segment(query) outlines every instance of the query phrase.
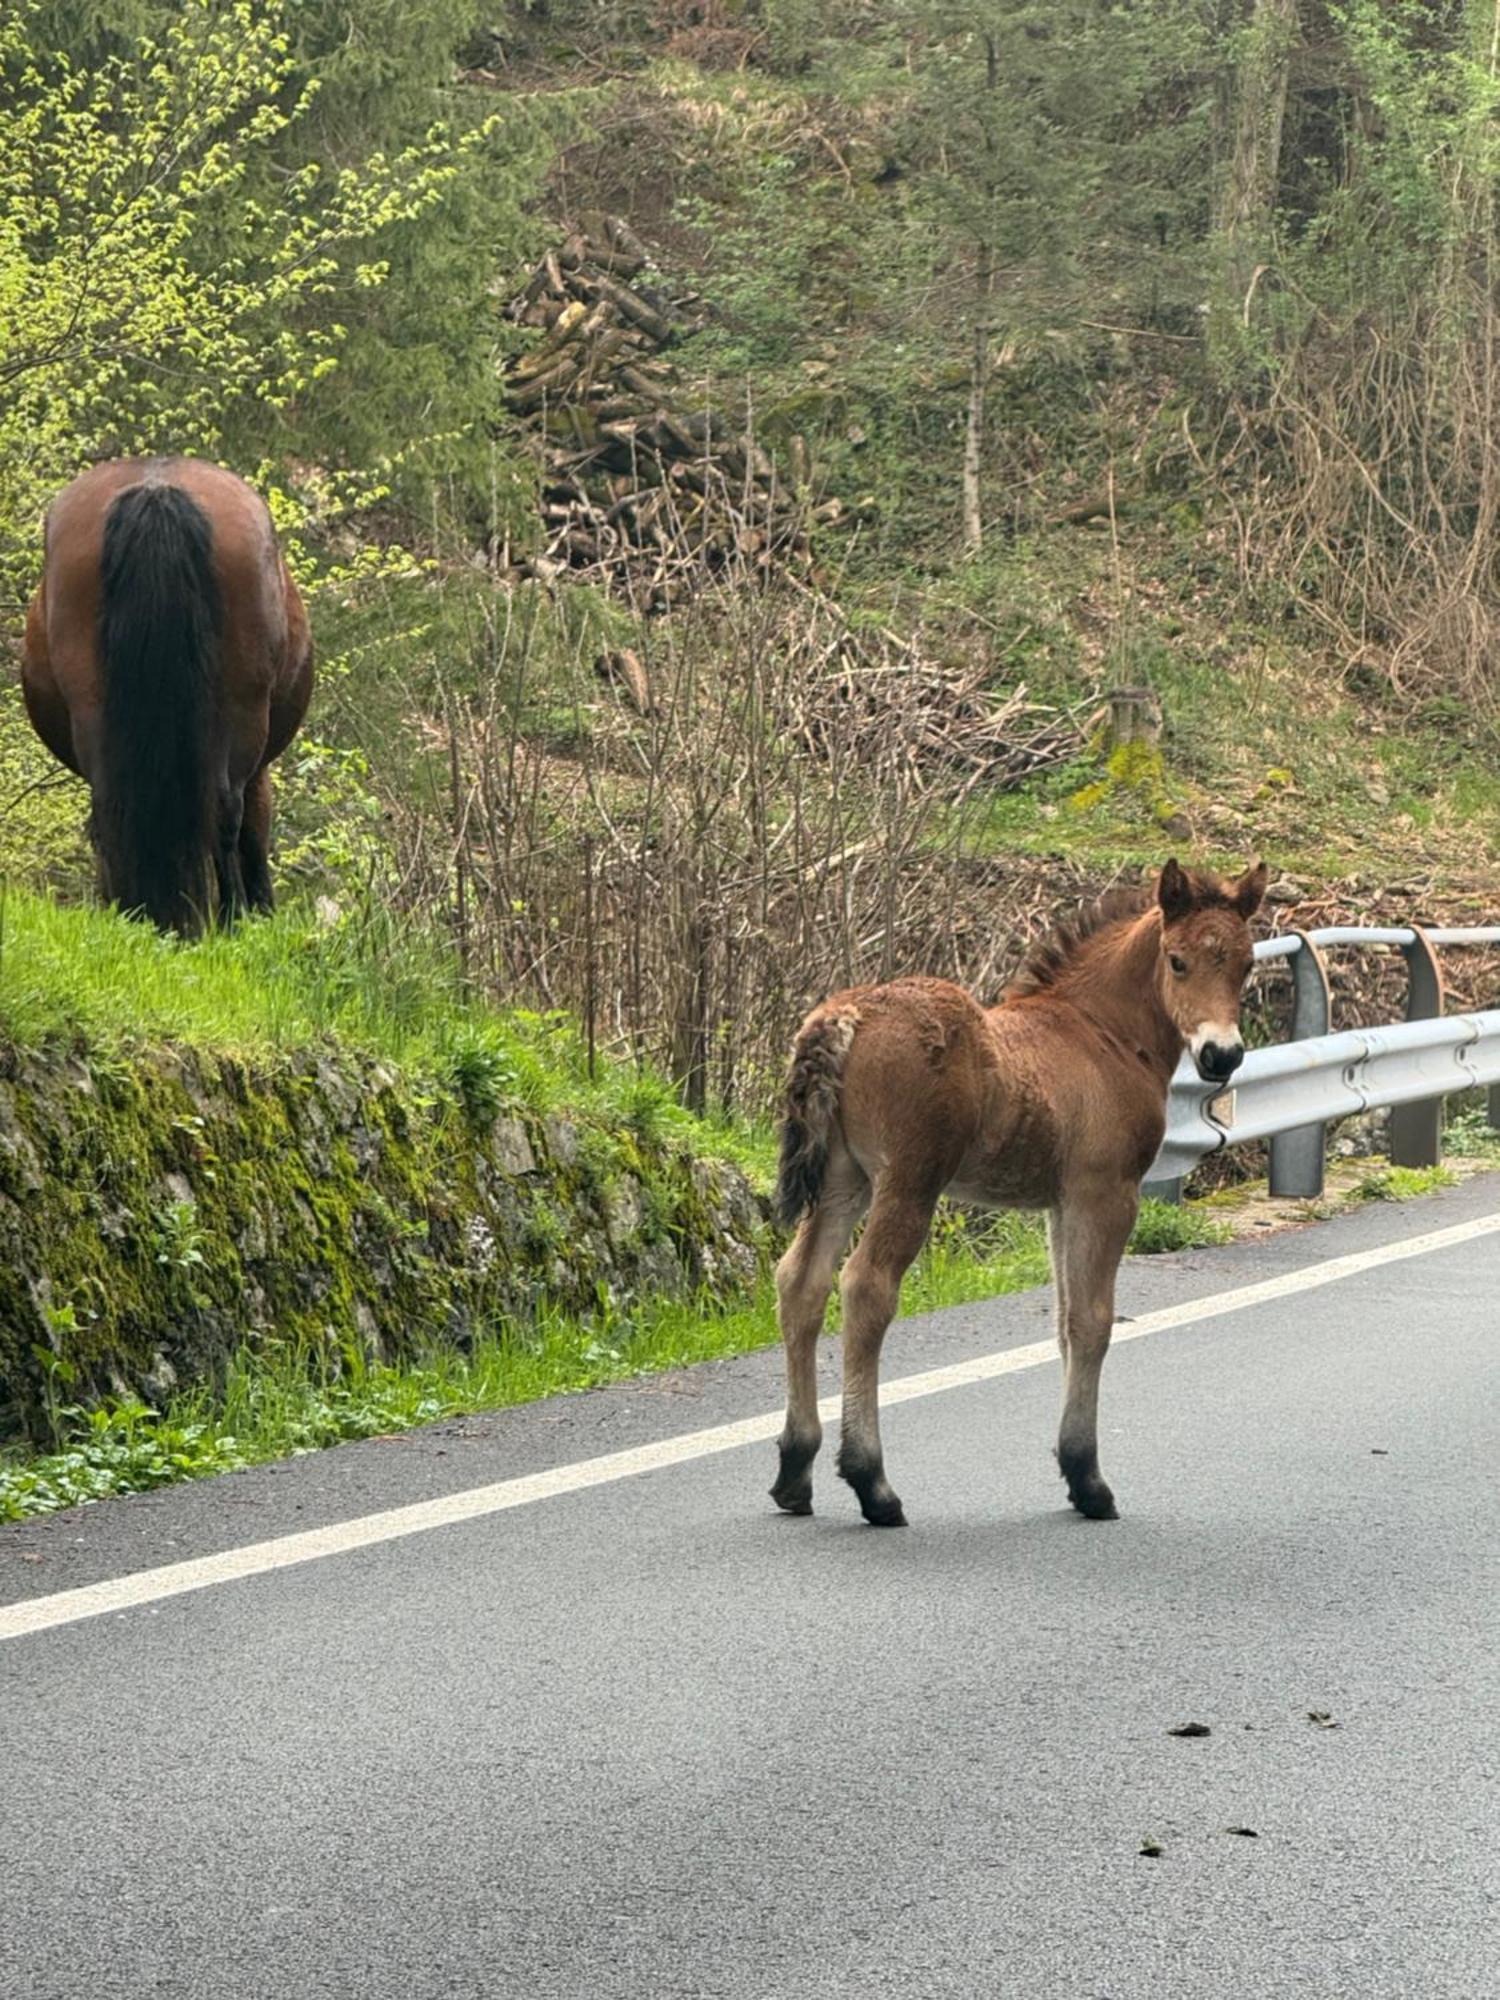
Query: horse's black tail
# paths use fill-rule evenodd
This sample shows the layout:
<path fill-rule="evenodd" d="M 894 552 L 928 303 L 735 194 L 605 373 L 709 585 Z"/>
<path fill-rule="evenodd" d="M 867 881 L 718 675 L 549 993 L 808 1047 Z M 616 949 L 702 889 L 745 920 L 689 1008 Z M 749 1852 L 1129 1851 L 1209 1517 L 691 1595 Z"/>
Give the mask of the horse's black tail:
<path fill-rule="evenodd" d="M 785 1118 L 782 1126 L 779 1168 L 772 1209 L 778 1220 L 790 1228 L 819 1201 L 826 1170 L 831 1129 L 838 1114 L 845 1061 L 856 1026 L 855 1014 L 817 1012 L 805 1023 L 796 1040 L 787 1085 Z"/>
<path fill-rule="evenodd" d="M 212 529 L 206 514 L 181 487 L 150 481 L 127 488 L 109 508 L 103 536 L 100 635 L 104 685 L 100 773 L 94 799 L 94 828 L 109 896 L 126 910 L 142 912 L 160 927 L 194 935 L 208 915 L 218 806 L 216 760 L 222 608 L 212 560 Z"/>

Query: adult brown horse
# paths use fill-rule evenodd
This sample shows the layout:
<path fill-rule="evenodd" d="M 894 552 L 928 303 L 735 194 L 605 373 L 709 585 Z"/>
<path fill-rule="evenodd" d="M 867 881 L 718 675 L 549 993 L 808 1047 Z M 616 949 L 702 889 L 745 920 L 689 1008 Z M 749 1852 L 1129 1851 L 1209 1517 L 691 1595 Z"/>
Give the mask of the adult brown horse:
<path fill-rule="evenodd" d="M 776 1202 L 783 1221 L 801 1224 L 776 1273 L 789 1387 L 774 1500 L 790 1514 L 811 1512 L 811 1465 L 820 1443 L 815 1349 L 836 1267 L 862 1214 L 870 1219 L 842 1274 L 844 1382 L 839 1468 L 872 1525 L 905 1525 L 902 1506 L 886 1477 L 877 1420 L 880 1345 L 898 1304 L 900 1280 L 924 1242 L 941 1193 L 983 1205 L 1047 1210 L 1065 1383 L 1057 1457 L 1074 1507 L 1092 1519 L 1115 1518 L 1115 1502 L 1097 1461 L 1097 1403 L 1100 1372 L 1112 1333 L 1116 1271 L 1137 1214 L 1140 1183 L 1163 1139 L 1169 1082 L 1186 1046 L 1204 1080 L 1225 1083 L 1242 1060 L 1239 999 L 1253 960 L 1248 924 L 1265 892 L 1264 862 L 1231 884 L 1168 861 L 1152 893 L 1105 900 L 1037 949 L 996 1008 L 982 1008 L 958 985 L 921 977 L 838 993 L 809 1014 L 794 1044 Z"/>
<path fill-rule="evenodd" d="M 107 461 L 78 476 L 54 501 L 46 521 L 44 576 L 27 615 L 21 680 L 28 713 L 44 744 L 90 786 L 90 826 L 103 894 L 121 907 L 185 935 L 198 934 L 216 906 L 221 922 L 274 904 L 267 852 L 271 819 L 270 762 L 289 745 L 306 711 L 312 680 L 311 646 L 304 608 L 279 552 L 267 506 L 236 474 L 206 462 L 172 457 Z"/>

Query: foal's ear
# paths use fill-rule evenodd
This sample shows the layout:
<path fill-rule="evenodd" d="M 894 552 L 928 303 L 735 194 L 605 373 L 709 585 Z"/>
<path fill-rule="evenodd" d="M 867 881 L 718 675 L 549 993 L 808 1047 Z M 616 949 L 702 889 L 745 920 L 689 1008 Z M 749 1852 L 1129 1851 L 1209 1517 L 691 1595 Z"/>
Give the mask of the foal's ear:
<path fill-rule="evenodd" d="M 1267 865 L 1263 859 L 1258 861 L 1244 874 L 1236 885 L 1232 897 L 1233 907 L 1242 918 L 1248 920 L 1260 906 L 1266 889 L 1268 877 Z"/>
<path fill-rule="evenodd" d="M 1157 899 L 1167 921 L 1173 921 L 1186 915 L 1193 905 L 1193 892 L 1189 878 L 1174 857 L 1167 862 L 1161 872 L 1157 889 Z"/>

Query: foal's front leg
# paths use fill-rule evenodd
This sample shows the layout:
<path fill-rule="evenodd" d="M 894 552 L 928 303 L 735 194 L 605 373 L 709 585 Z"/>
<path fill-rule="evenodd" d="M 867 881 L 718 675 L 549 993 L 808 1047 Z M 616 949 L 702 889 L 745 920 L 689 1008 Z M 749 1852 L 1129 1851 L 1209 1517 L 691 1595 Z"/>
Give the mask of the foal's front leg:
<path fill-rule="evenodd" d="M 1058 1304 L 1058 1331 L 1064 1366 L 1064 1400 L 1057 1455 L 1073 1506 L 1090 1519 L 1117 1519 L 1114 1497 L 1099 1470 L 1097 1423 L 1099 1378 L 1112 1334 L 1116 1273 L 1137 1214 L 1138 1190 L 1116 1185 L 1106 1191 L 1078 1190 L 1051 1215 L 1050 1244 Z"/>

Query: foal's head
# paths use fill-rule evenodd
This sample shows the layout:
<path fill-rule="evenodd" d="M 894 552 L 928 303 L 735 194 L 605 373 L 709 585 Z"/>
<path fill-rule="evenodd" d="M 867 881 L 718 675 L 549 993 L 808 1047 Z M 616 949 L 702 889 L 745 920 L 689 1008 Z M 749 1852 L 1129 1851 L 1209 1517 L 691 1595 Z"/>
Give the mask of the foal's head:
<path fill-rule="evenodd" d="M 1184 871 L 1174 858 L 1162 870 L 1156 893 L 1162 916 L 1159 970 L 1160 989 L 1166 1011 L 1186 1043 L 1203 1080 L 1225 1082 L 1243 1060 L 1244 1048 L 1238 1022 L 1241 991 L 1254 961 L 1248 922 L 1260 905 L 1268 878 L 1264 861 L 1256 863 L 1236 882 L 1225 882 L 1210 874 Z"/>

